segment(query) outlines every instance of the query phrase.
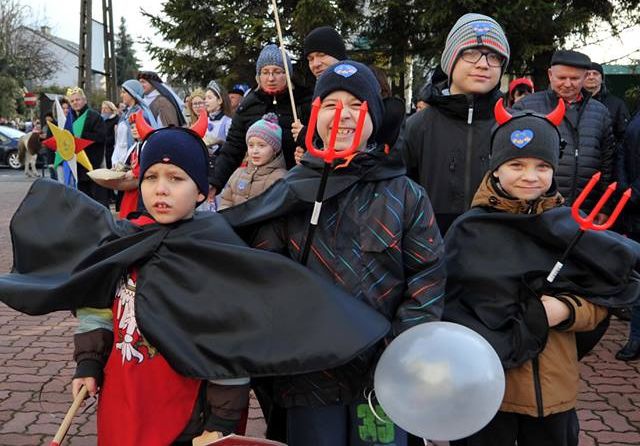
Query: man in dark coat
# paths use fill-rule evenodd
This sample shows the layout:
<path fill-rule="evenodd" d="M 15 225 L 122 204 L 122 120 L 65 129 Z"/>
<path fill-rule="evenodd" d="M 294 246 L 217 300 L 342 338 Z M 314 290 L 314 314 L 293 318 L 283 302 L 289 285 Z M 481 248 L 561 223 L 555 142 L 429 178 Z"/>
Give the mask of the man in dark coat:
<path fill-rule="evenodd" d="M 407 118 L 406 126 L 396 145 L 403 153 L 409 176 L 423 186 L 431 197 L 436 219 L 443 235 L 453 220 L 469 208 L 474 193 L 488 167 L 491 128 L 494 124 L 493 107 L 502 94 L 499 90 L 500 79 L 510 57 L 509 45 L 501 26 L 491 18 L 480 14 L 465 14 L 456 23 L 449 33 L 441 59 L 441 71 L 447 78 L 434 78 L 425 98 L 430 107 Z"/>
<path fill-rule="evenodd" d="M 609 93 L 605 84 L 605 79 L 603 67 L 599 63 L 592 62 L 591 69 L 587 70 L 587 75 L 584 84 L 584 88 L 591 93 L 592 97 L 606 106 L 612 118 L 612 130 L 617 144 L 621 144 L 624 137 L 625 130 L 630 118 L 630 114 L 623 100 L 616 96 Z"/>
<path fill-rule="evenodd" d="M 100 114 L 88 106 L 86 97 L 84 92 L 81 88 L 77 87 L 68 90 L 67 93 L 71 107 L 70 113 L 73 120 L 73 132 L 76 137 L 93 141 L 94 143 L 84 149 L 94 169 L 100 168 L 105 165 L 105 129 L 104 122 Z M 87 175 L 87 171 L 79 162 L 77 167 L 78 179 L 78 189 L 108 208 L 109 201 L 108 190 L 94 183 Z"/>
<path fill-rule="evenodd" d="M 587 70 L 591 68 L 591 60 L 585 55 L 576 51 L 559 50 L 554 53 L 548 73 L 551 88 L 528 96 L 515 105 L 516 109 L 529 109 L 546 114 L 554 110 L 560 97 L 564 100 L 567 108 L 563 122 L 559 128 L 563 139 L 566 143 L 555 178 L 560 191 L 570 206 L 593 174 L 598 171 L 602 172 L 602 180 L 600 184 L 608 184 L 613 178 L 613 162 L 615 154 L 615 142 L 612 131 L 610 114 L 605 106 L 592 98 L 589 92 L 583 88 L 586 77 Z M 594 193 L 585 203 L 585 209 L 591 209 L 595 203 L 595 198 L 598 194 Z M 607 218 L 606 211 L 597 215 L 596 223 L 600 223 Z"/>

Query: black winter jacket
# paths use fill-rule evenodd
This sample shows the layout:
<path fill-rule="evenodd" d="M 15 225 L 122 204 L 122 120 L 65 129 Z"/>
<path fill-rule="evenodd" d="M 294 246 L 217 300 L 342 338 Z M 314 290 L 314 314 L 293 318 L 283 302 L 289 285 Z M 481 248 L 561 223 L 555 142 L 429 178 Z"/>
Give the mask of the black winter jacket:
<path fill-rule="evenodd" d="M 79 137 L 93 141 L 95 142 L 84 149 L 94 169 L 100 168 L 105 158 L 105 124 L 100 114 L 86 105 L 79 112 L 71 111 L 74 121 L 86 111 L 87 115 L 82 133 Z M 92 181 L 87 175 L 87 171 L 79 162 L 77 169 L 79 182 L 88 182 Z"/>
<path fill-rule="evenodd" d="M 630 235 L 635 241 L 640 233 L 640 111 L 634 115 L 627 127 L 617 160 L 617 177 L 622 186 L 621 190 L 631 187 L 632 191 L 631 201 L 623 213 L 624 219 L 624 230 L 630 233 Z"/>
<path fill-rule="evenodd" d="M 562 137 L 566 144 L 555 175 L 560 193 L 565 197 L 567 204 L 571 205 L 579 193 L 584 187 L 594 173 L 598 171 L 602 172 L 602 177 L 599 185 L 600 191 L 611 181 L 613 174 L 613 167 L 615 152 L 615 142 L 612 131 L 611 118 L 607 109 L 603 104 L 591 98 L 588 92 L 583 90 L 583 100 L 574 106 L 568 106 L 562 123 L 559 129 Z M 557 106 L 558 98 L 553 90 L 549 89 L 528 96 L 515 104 L 514 109 L 528 109 L 543 113 L 549 113 Z M 591 209 L 600 194 L 593 192 L 585 202 L 584 209 Z"/>
<path fill-rule="evenodd" d="M 630 118 L 630 114 L 623 100 L 613 95 L 608 92 L 605 85 L 602 84 L 600 91 L 592 97 L 606 106 L 610 114 L 612 121 L 612 130 L 617 144 L 622 143 L 627 125 Z"/>
<path fill-rule="evenodd" d="M 444 95 L 441 90 L 445 84 L 427 87 L 426 102 L 431 106 L 409 117 L 396 145 L 403 154 L 409 176 L 424 187 L 432 201 L 435 214 L 461 214 L 469 208 L 472 198 L 489 166 L 490 134 L 495 122 L 493 114 L 493 107 L 502 94 L 497 87 L 486 95 Z"/>
<path fill-rule="evenodd" d="M 425 190 L 405 176 L 400 161 L 379 151 L 358 154 L 347 167 L 335 169 L 330 175 L 323 205 L 308 262 L 308 267 L 344 289 L 355 299 L 365 302 L 391 321 L 394 335 L 421 323 L 439 320 L 442 314 L 445 279 L 443 244 Z M 316 190 L 319 183 L 322 164 L 314 157 L 309 164 L 304 161 L 263 194 L 238 206 L 221 213 L 234 226 L 261 224 L 252 241 L 253 246 L 284 254 L 298 262 L 306 238 Z M 369 384 L 377 351 L 373 350 L 343 366 L 317 373 L 277 377 L 273 384 L 277 403 L 286 407 L 347 404 L 362 395 L 363 388 Z M 302 319 L 314 316 L 301 314 Z"/>
<path fill-rule="evenodd" d="M 287 90 L 274 96 L 268 94 L 261 90 L 252 90 L 243 100 L 233 117 L 225 142 L 216 158 L 215 166 L 209 174 L 209 183 L 220 192 L 232 174 L 240 165 L 245 155 L 247 149 L 246 140 L 246 133 L 250 126 L 261 118 L 265 114 L 271 112 L 277 114 L 282 131 L 282 150 L 287 168 L 295 166 L 294 153 L 296 145 L 291 132 L 291 126 L 293 118 L 289 96 Z M 300 109 L 311 100 L 306 91 L 296 88 L 294 92 L 298 114 L 300 114 Z"/>

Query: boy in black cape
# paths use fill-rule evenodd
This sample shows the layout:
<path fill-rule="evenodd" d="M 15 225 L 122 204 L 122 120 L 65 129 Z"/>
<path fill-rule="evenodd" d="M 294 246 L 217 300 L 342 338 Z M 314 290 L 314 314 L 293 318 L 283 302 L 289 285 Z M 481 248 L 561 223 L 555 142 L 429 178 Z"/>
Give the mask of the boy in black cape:
<path fill-rule="evenodd" d="M 579 427 L 575 409 L 579 380 L 575 333 L 592 329 L 607 316 L 606 308 L 627 305 L 637 299 L 640 290 L 638 270 L 639 246 L 611 232 L 587 232 L 574 249 L 554 282 L 545 285 L 546 276 L 565 249 L 578 227 L 557 188 L 553 176 L 558 164 L 561 140 L 552 115 L 544 116 L 526 110 L 509 116 L 500 103 L 496 107 L 496 117 L 501 124 L 493 129 L 490 167 L 474 197 L 472 208 L 453 224 L 445 238 L 448 277 L 444 319 L 466 325 L 484 336 L 496 350 L 506 370 L 506 388 L 501 408 L 492 421 L 478 433 L 451 444 L 474 446 L 566 446 L 578 446 Z M 561 116 L 561 107 L 553 113 Z"/>
<path fill-rule="evenodd" d="M 15 258 L 12 273 L 0 277 L 0 299 L 13 308 L 32 315 L 61 310 L 75 310 L 80 321 L 74 341 L 78 366 L 73 383 L 74 394 L 84 385 L 94 395 L 99 389 L 98 436 L 100 445 L 165 445 L 190 440 L 204 431 L 232 432 L 248 400 L 248 377 L 303 373 L 341 365 L 374 346 L 389 331 L 389 323 L 374 311 L 300 265 L 275 254 L 247 248 L 219 214 L 194 214 L 195 207 L 204 200 L 208 193 L 206 149 L 199 134 L 184 128 L 165 128 L 152 132 L 145 139 L 141 162 L 141 196 L 150 214 L 131 222 L 114 220 L 109 211 L 76 191 L 46 180 L 35 182 L 10 223 Z M 309 321 L 300 316 L 314 314 Z"/>
<path fill-rule="evenodd" d="M 384 142 L 389 129 L 383 128 L 385 112 L 378 82 L 369 68 L 357 62 L 346 60 L 329 67 L 319 78 L 313 96 L 322 100 L 317 119 L 317 133 L 324 147 L 328 147 L 338 102 L 343 104 L 335 145 L 338 151 L 352 146 L 362 103 L 367 101 L 368 111 L 356 154 L 346 159 L 336 160 L 328 180 L 318 224 L 307 264 L 309 268 L 327 277 L 350 294 L 353 300 L 362 300 L 392 322 L 394 336 L 415 325 L 440 319 L 445 279 L 443 264 L 443 245 L 425 189 L 406 177 L 404 166 L 389 151 Z M 290 446 L 359 446 L 379 444 L 406 445 L 406 433 L 388 421 L 384 423 L 374 417 L 363 395 L 371 386 L 371 376 L 380 350 L 379 346 L 339 369 L 327 367 L 320 373 L 275 378 L 266 391 L 274 400 L 275 406 L 287 409 L 287 441 Z M 224 211 L 223 215 L 252 241 L 253 246 L 281 253 L 300 262 L 323 162 L 309 155 L 283 178 L 260 196 L 234 208 Z M 314 315 L 308 314 L 304 320 L 311 320 Z"/>

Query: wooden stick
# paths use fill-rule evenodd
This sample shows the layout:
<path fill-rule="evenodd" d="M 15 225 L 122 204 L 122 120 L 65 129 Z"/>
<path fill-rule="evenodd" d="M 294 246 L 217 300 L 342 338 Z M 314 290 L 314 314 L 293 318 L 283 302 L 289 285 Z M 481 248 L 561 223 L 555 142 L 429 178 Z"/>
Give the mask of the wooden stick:
<path fill-rule="evenodd" d="M 277 31 L 278 35 L 283 62 L 284 67 L 287 80 L 287 83 L 294 121 L 298 121 L 296 106 L 294 98 L 292 85 L 291 78 L 287 61 L 287 58 L 282 34 L 276 0 L 272 0 L 272 6 L 274 11 Z"/>
<path fill-rule="evenodd" d="M 81 404 L 87 396 L 88 390 L 86 386 L 82 386 L 65 416 L 54 438 L 50 444 L 50 446 L 59 446 L 64 438 L 71 424 L 72 420 Z"/>

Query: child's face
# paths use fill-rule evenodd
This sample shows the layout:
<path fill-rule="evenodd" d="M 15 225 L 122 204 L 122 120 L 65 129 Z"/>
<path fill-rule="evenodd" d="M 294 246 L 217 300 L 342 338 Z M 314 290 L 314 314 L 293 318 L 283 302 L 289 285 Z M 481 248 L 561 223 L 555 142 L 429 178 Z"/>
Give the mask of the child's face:
<path fill-rule="evenodd" d="M 339 129 L 336 138 L 335 145 L 337 150 L 343 150 L 348 149 L 351 145 L 354 137 L 359 115 L 359 107 L 363 102 L 347 91 L 338 90 L 333 92 L 324 98 L 318 114 L 317 129 L 319 135 L 323 142 L 325 147 L 328 147 L 336 108 L 337 101 L 342 101 L 343 108 L 339 124 Z M 367 142 L 373 131 L 373 124 L 369 113 L 367 113 L 358 150 L 360 150 L 366 147 Z"/>
<path fill-rule="evenodd" d="M 533 158 L 515 158 L 502 164 L 493 174 L 499 181 L 503 189 L 510 195 L 519 199 L 528 200 L 534 200 L 545 194 L 551 186 L 553 175 L 553 169 L 551 165 L 541 159 Z"/>
<path fill-rule="evenodd" d="M 146 169 L 141 185 L 141 194 L 146 209 L 157 222 L 163 224 L 169 224 L 192 217 L 197 203 L 205 198 L 203 194 L 199 192 L 195 183 L 184 170 L 177 166 L 172 164 L 157 163 Z"/>
<path fill-rule="evenodd" d="M 271 161 L 275 156 L 275 151 L 271 145 L 270 145 L 264 140 L 255 136 L 249 138 L 248 143 L 248 154 L 249 158 L 253 164 L 257 167 L 265 165 Z"/>

